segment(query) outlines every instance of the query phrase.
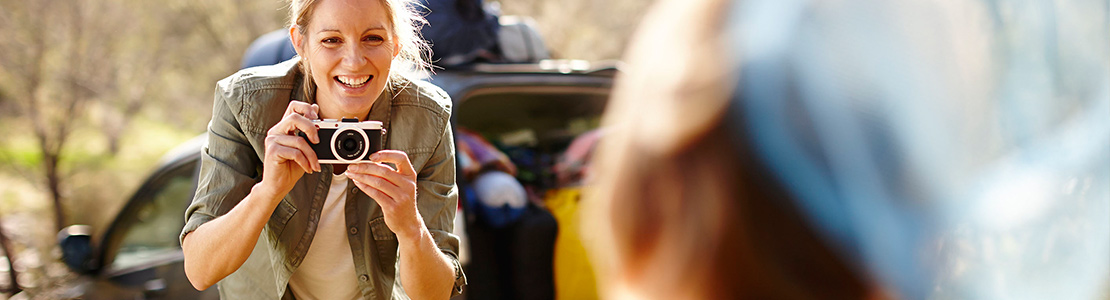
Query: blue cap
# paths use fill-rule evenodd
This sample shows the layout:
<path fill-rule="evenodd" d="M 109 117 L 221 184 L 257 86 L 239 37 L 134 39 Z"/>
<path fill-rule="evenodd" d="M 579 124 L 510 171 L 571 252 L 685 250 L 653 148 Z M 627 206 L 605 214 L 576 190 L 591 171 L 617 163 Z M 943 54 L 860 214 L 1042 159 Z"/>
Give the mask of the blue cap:
<path fill-rule="evenodd" d="M 840 1 L 764 0 L 739 2 L 732 8 L 728 29 L 740 76 L 728 122 L 741 129 L 761 161 L 791 194 L 796 205 L 830 245 L 855 265 L 898 295 L 909 298 L 1038 299 L 1087 299 L 1099 296 L 1110 275 L 1110 54 L 1110 18 L 1105 1 Z"/>

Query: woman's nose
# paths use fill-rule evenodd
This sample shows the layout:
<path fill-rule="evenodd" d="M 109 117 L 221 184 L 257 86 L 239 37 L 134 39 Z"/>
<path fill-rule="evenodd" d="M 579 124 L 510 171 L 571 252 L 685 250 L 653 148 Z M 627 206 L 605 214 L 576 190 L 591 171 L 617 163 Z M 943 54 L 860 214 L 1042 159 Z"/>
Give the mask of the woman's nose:
<path fill-rule="evenodd" d="M 367 55 L 367 51 L 357 46 L 347 46 L 344 54 L 343 61 L 344 64 L 350 67 L 360 67 L 366 64 L 368 60 Z"/>

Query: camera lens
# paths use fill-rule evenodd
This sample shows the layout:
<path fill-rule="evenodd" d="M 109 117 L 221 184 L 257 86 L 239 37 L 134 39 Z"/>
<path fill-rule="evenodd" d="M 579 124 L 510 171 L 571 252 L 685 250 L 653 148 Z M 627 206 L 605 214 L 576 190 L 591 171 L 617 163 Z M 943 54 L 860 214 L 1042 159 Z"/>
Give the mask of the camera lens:
<path fill-rule="evenodd" d="M 333 146 L 338 159 L 351 161 L 361 159 L 366 143 L 364 136 L 355 129 L 348 128 L 340 131 L 336 135 Z"/>

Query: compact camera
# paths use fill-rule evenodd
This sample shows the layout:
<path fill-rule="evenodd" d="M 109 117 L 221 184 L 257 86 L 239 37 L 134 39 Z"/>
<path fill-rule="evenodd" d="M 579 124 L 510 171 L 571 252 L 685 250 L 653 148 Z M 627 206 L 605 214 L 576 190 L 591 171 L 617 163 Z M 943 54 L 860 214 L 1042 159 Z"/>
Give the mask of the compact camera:
<path fill-rule="evenodd" d="M 297 134 L 305 139 L 317 156 L 319 163 L 324 164 L 347 164 L 368 161 L 370 155 L 382 149 L 382 142 L 385 131 L 382 127 L 382 123 L 378 121 L 366 121 L 360 122 L 356 119 L 345 118 L 338 121 L 334 119 L 314 120 L 313 122 L 318 128 L 319 144 L 313 144 L 302 131 Z"/>

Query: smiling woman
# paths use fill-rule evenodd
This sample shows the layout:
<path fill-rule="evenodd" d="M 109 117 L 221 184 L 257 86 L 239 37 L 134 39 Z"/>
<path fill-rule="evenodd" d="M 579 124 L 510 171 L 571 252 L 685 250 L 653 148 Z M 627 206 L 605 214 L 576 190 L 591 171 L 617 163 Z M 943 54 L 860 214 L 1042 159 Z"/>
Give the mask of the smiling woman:
<path fill-rule="evenodd" d="M 292 0 L 290 36 L 299 56 L 278 65 L 248 68 L 218 82 L 207 144 L 204 150 L 197 193 L 186 212 L 186 224 L 181 234 L 186 273 L 195 287 L 204 290 L 219 281 L 221 297 L 241 299 L 245 297 L 318 299 L 393 298 L 443 299 L 460 292 L 466 281 L 457 258 L 459 238 L 451 234 L 457 205 L 454 148 L 449 122 L 452 102 L 439 87 L 412 78 L 412 72 L 427 68 L 421 54 L 427 47 L 415 32 L 424 21 L 413 13 L 411 3 L 405 0 Z M 382 122 L 384 149 L 355 164 L 321 164 L 310 145 L 321 142 L 314 121 L 323 118 Z"/>
<path fill-rule="evenodd" d="M 306 93 L 316 90 L 317 96 L 315 101 L 324 101 L 334 105 L 325 105 L 321 115 L 326 118 L 339 118 L 340 107 L 349 112 L 366 114 L 372 102 L 350 100 L 380 94 L 387 83 L 396 82 L 409 75 L 427 69 L 428 65 L 425 59 L 427 44 L 415 34 L 415 29 L 424 23 L 423 19 L 408 9 L 403 1 L 395 0 L 367 1 L 366 6 L 348 1 L 294 0 L 291 6 L 291 19 L 295 21 L 290 28 L 290 35 L 297 53 L 301 56 L 300 69 L 314 79 L 304 81 Z M 336 17 L 310 20 L 309 16 L 318 9 Z M 378 16 L 374 18 L 363 18 L 359 16 Z M 314 101 L 306 94 L 307 101 Z M 347 23 L 341 20 L 354 20 Z"/>

